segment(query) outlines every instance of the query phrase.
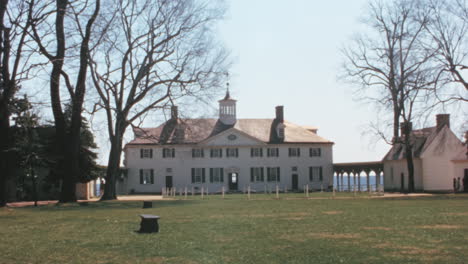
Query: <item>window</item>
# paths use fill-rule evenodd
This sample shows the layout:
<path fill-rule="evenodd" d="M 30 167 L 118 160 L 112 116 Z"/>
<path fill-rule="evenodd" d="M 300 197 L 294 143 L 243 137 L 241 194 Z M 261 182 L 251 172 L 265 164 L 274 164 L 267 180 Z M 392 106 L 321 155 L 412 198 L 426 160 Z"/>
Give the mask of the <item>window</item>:
<path fill-rule="evenodd" d="M 224 182 L 224 173 L 223 168 L 210 168 L 210 183 L 220 183 Z"/>
<path fill-rule="evenodd" d="M 310 148 L 309 151 L 309 156 L 312 157 L 320 157 L 321 155 L 321 148 Z"/>
<path fill-rule="evenodd" d="M 163 148 L 163 158 L 174 158 L 175 156 L 175 149 L 173 148 Z"/>
<path fill-rule="evenodd" d="M 140 158 L 152 158 L 152 153 L 153 153 L 152 149 L 140 149 Z"/>
<path fill-rule="evenodd" d="M 251 148 L 251 157 L 262 157 L 263 155 L 263 149 L 261 148 Z"/>
<path fill-rule="evenodd" d="M 226 157 L 238 157 L 238 149 L 236 148 L 227 148 L 226 151 Z"/>
<path fill-rule="evenodd" d="M 192 157 L 195 158 L 203 158 L 204 156 L 204 150 L 202 149 L 192 149 Z"/>
<path fill-rule="evenodd" d="M 321 181 L 323 181 L 322 167 L 309 167 L 309 180 L 312 181 L 316 180 Z"/>
<path fill-rule="evenodd" d="M 214 149 L 210 149 L 210 157 L 213 158 L 221 158 L 222 156 L 222 150 L 221 148 L 218 148 Z"/>
<path fill-rule="evenodd" d="M 154 170 L 152 169 L 140 169 L 140 184 L 154 184 Z"/>
<path fill-rule="evenodd" d="M 264 168 L 262 167 L 252 167 L 250 168 L 251 178 L 251 182 L 263 182 L 264 180 Z"/>
<path fill-rule="evenodd" d="M 191 172 L 192 183 L 205 183 L 205 168 L 193 168 L 192 167 Z"/>
<path fill-rule="evenodd" d="M 278 157 L 279 155 L 279 149 L 277 148 L 268 148 L 267 151 L 267 156 L 270 157 Z"/>
<path fill-rule="evenodd" d="M 280 167 L 268 167 L 267 170 L 267 181 L 272 182 L 279 182 L 280 180 Z"/>
<path fill-rule="evenodd" d="M 289 157 L 300 157 L 300 148 L 289 148 Z"/>
<path fill-rule="evenodd" d="M 284 138 L 285 136 L 284 127 L 279 127 L 278 130 L 278 137 L 280 138 Z"/>

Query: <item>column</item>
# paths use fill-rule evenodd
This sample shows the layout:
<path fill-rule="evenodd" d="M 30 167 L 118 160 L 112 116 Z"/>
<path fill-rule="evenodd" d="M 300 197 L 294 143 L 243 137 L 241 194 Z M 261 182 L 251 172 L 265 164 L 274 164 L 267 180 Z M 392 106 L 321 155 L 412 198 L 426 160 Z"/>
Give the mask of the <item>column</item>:
<path fill-rule="evenodd" d="M 378 171 L 376 173 L 376 187 L 378 192 L 380 189 L 380 183 L 381 185 L 380 180 L 380 175 L 381 173 L 382 172 Z"/>
<path fill-rule="evenodd" d="M 341 191 L 345 190 L 344 189 L 344 172 L 341 172 Z"/>
<path fill-rule="evenodd" d="M 359 172 L 357 176 L 358 178 L 358 191 L 361 192 L 361 180 L 360 173 L 362 172 Z"/>
<path fill-rule="evenodd" d="M 340 187 L 340 175 L 337 171 L 336 176 L 336 189 L 338 189 L 339 191 Z"/>
<path fill-rule="evenodd" d="M 353 172 L 353 191 L 357 190 L 356 189 L 356 176 L 357 178 L 356 172 Z"/>
<path fill-rule="evenodd" d="M 365 171 L 366 175 L 367 185 L 367 190 L 368 192 L 371 191 L 370 186 L 370 178 L 369 173 L 371 173 L 367 170 Z"/>
<path fill-rule="evenodd" d="M 352 191 L 351 190 L 351 174 L 352 173 L 348 172 L 348 192 Z"/>

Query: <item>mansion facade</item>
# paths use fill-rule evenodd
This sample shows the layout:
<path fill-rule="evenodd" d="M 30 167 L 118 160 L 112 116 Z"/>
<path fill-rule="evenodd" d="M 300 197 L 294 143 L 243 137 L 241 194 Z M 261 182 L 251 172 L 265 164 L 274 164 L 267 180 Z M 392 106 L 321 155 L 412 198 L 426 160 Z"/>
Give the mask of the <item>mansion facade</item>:
<path fill-rule="evenodd" d="M 127 170 L 127 177 L 120 188 L 122 193 L 161 193 L 164 187 L 199 191 L 202 187 L 212 193 L 221 192 L 222 186 L 227 191 L 234 192 L 244 190 L 249 185 L 252 191 L 261 192 L 278 187 L 282 190 L 301 190 L 306 184 L 311 189 L 329 189 L 333 184 L 333 163 L 332 152 L 333 142 L 318 136 L 316 128 L 299 126 L 284 120 L 283 106 L 277 106 L 275 119 L 236 119 L 236 100 L 231 98 L 228 91 L 224 99 L 219 101 L 219 119 L 179 119 L 176 105 L 171 108 L 171 119 L 156 128 L 134 128 L 135 138 L 124 147 L 125 159 L 124 163 Z"/>

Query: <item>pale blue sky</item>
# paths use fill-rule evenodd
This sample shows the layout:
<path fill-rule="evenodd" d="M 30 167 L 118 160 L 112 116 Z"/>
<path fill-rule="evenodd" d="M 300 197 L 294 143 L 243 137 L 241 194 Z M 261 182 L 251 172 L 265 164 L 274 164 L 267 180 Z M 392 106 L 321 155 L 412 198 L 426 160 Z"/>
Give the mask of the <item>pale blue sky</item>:
<path fill-rule="evenodd" d="M 231 95 L 237 100 L 237 117 L 242 118 L 274 118 L 276 105 L 283 105 L 285 109 L 285 119 L 299 125 L 315 126 L 319 128 L 318 134 L 334 142 L 334 162 L 352 162 L 381 160 L 390 147 L 381 140 L 377 141 L 375 136 L 362 136 L 368 129 L 370 123 L 379 117 L 374 106 L 358 102 L 352 97 L 355 87 L 337 79 L 343 59 L 340 49 L 350 40 L 353 34 L 368 29 L 360 21 L 365 12 L 368 0 L 355 0 L 351 1 L 339 0 L 318 1 L 304 0 L 225 0 L 228 5 L 226 19 L 219 24 L 219 36 L 231 53 L 234 64 L 230 72 Z M 107 164 L 109 146 L 105 125 L 98 116 L 93 123 L 93 129 L 99 143 L 99 163 Z M 216 114 L 219 103 L 215 99 L 209 107 L 203 106 L 200 112 L 198 104 L 181 106 L 181 115 L 185 117 L 197 117 Z M 156 127 L 164 121 L 163 115 L 150 113 L 145 120 L 143 127 Z M 130 128 L 126 133 L 124 144 L 134 137 Z M 422 121 L 427 125 L 434 125 L 434 116 Z M 415 128 L 421 126 L 416 123 Z"/>
<path fill-rule="evenodd" d="M 231 93 L 238 101 L 238 118 L 263 118 L 274 117 L 274 106 L 285 105 L 285 119 L 294 123 L 319 127 L 318 134 L 334 142 L 334 162 L 346 162 L 380 160 L 389 148 L 383 142 L 377 143 L 368 137 L 361 136 L 365 127 L 375 115 L 371 106 L 356 102 L 352 100 L 353 87 L 336 79 L 343 59 L 340 49 L 353 34 L 364 27 L 358 22 L 366 6 L 367 0 L 355 0 L 351 1 L 337 0 L 321 1 L 299 0 L 282 1 L 276 0 L 230 0 L 226 19 L 220 27 L 221 37 L 233 55 L 234 65 L 231 71 Z"/>

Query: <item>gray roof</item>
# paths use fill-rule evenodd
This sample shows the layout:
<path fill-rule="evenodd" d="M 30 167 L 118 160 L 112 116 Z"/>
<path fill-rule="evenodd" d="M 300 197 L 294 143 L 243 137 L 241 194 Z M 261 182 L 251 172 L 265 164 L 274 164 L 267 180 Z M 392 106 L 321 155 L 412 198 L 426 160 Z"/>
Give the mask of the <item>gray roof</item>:
<path fill-rule="evenodd" d="M 196 144 L 231 128 L 238 130 L 262 142 L 274 144 L 285 143 L 310 143 L 333 144 L 333 142 L 319 136 L 308 128 L 284 121 L 285 131 L 285 136 L 284 140 L 280 139 L 276 134 L 276 128 L 279 122 L 275 119 L 238 119 L 234 125 L 225 125 L 217 119 L 180 119 L 176 120 L 170 120 L 155 128 L 134 128 L 135 139 L 128 143 L 129 145 L 152 144 L 156 144 L 160 145 L 169 144 Z M 181 134 L 180 130 L 184 131 Z"/>
<path fill-rule="evenodd" d="M 417 130 L 413 130 L 411 133 L 411 139 L 413 143 L 413 157 L 420 158 L 422 154 L 427 148 L 437 135 L 438 132 L 436 127 L 430 127 Z M 383 159 L 383 161 L 390 160 L 400 160 L 406 158 L 406 153 L 404 144 L 399 143 L 392 146 L 392 147 Z"/>

